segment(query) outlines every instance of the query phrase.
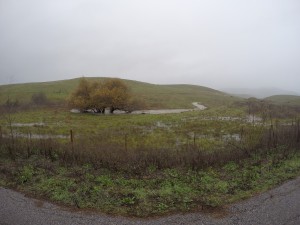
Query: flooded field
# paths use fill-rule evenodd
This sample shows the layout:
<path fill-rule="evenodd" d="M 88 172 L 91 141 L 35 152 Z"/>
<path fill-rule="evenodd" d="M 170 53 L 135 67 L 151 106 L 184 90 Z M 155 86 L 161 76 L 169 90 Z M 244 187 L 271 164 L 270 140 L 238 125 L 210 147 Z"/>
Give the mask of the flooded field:
<path fill-rule="evenodd" d="M 150 114 L 154 115 L 165 114 L 180 113 L 192 111 L 199 110 L 205 110 L 207 107 L 197 102 L 193 102 L 192 105 L 196 108 L 186 109 L 166 109 L 148 110 L 137 110 L 133 111 L 130 113 L 129 114 Z M 128 114 L 128 113 L 124 111 L 120 110 L 115 110 L 113 114 L 119 115 L 122 114 Z M 80 111 L 76 109 L 72 109 L 71 112 L 74 113 L 80 113 Z M 105 111 L 105 114 L 111 114 L 109 110 L 107 108 Z M 88 111 L 92 113 L 94 112 L 92 111 Z"/>
<path fill-rule="evenodd" d="M 203 110 L 207 108 L 206 106 L 202 105 L 201 104 L 197 102 L 193 102 L 192 105 L 196 108 L 190 109 L 168 109 L 150 110 L 140 110 L 134 111 L 130 114 L 153 114 L 151 115 L 162 114 L 179 113 L 187 112 L 197 110 Z"/>
<path fill-rule="evenodd" d="M 18 138 L 35 139 L 67 139 L 71 137 L 68 135 L 59 135 L 43 134 L 30 134 L 32 133 L 26 134 L 24 133 L 14 132 L 13 135 L 14 138 Z M 11 138 L 11 135 L 3 135 L 4 138 Z"/>
<path fill-rule="evenodd" d="M 45 123 L 41 123 L 43 122 L 39 123 L 12 123 L 11 126 L 14 127 L 41 127 L 45 126 Z"/>

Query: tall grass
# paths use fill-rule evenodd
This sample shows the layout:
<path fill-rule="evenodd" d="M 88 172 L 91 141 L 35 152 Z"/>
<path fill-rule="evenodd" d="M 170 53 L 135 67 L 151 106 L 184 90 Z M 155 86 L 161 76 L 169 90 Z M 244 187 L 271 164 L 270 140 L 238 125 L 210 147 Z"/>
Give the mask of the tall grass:
<path fill-rule="evenodd" d="M 54 201 L 80 208 L 95 208 L 105 212 L 126 215 L 143 216 L 182 211 L 207 207 L 217 207 L 249 196 L 254 193 L 265 190 L 299 174 L 300 132 L 300 120 L 273 122 L 269 121 L 249 123 L 243 120 L 240 111 L 227 112 L 223 109 L 161 116 L 149 115 L 101 116 L 73 114 L 63 111 L 36 110 L 32 112 L 21 113 L 13 107 L 1 115 L 0 132 L 0 185 L 18 188 Z"/>
<path fill-rule="evenodd" d="M 111 133 L 104 136 L 95 135 L 83 136 L 73 136 L 68 140 L 60 140 L 52 138 L 38 139 L 32 139 L 29 133 L 27 137 L 15 137 L 13 131 L 8 135 L 1 133 L 0 141 L 1 151 L 1 155 L 9 158 L 13 160 L 17 158 L 24 159 L 34 156 L 42 157 L 56 161 L 66 166 L 90 164 L 95 168 L 106 168 L 115 171 L 125 171 L 131 173 L 142 173 L 147 170 L 150 166 L 158 169 L 175 168 L 190 168 L 195 170 L 206 168 L 212 166 L 221 166 L 231 161 L 239 163 L 244 159 L 252 157 L 263 157 L 272 154 L 277 154 L 280 159 L 287 157 L 290 154 L 300 149 L 300 140 L 299 121 L 290 125 L 280 125 L 267 127 L 254 128 L 243 128 L 241 138 L 238 140 L 233 139 L 225 140 L 222 146 L 212 147 L 209 151 L 196 142 L 191 138 L 185 143 L 176 147 L 173 145 L 152 147 L 144 143 L 142 139 L 133 146 L 130 145 L 128 134 L 121 133 Z M 123 143 L 110 141 L 113 135 L 123 135 Z"/>

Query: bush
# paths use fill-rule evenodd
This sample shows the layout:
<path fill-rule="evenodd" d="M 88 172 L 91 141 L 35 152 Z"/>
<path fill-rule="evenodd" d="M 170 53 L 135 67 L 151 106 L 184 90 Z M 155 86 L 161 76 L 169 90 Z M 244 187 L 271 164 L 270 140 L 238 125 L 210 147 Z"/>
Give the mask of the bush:
<path fill-rule="evenodd" d="M 45 105 L 49 103 L 49 102 L 46 95 L 44 94 L 46 93 L 40 92 L 38 93 L 34 93 L 31 98 L 31 100 L 34 104 L 39 105 Z"/>

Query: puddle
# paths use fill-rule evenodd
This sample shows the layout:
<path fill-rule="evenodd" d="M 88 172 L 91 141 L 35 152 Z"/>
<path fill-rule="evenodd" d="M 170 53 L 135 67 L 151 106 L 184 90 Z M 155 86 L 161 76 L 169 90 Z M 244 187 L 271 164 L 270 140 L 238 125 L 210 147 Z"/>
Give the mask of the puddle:
<path fill-rule="evenodd" d="M 227 135 L 222 135 L 222 139 L 226 141 L 231 140 L 240 141 L 241 139 L 241 138 L 240 134 L 225 134 Z"/>
<path fill-rule="evenodd" d="M 193 102 L 192 105 L 196 107 L 193 109 L 169 109 L 151 110 L 140 110 L 134 111 L 130 114 L 154 114 L 152 115 L 159 114 L 164 114 L 177 113 L 190 112 L 188 111 L 203 110 L 207 108 L 207 107 L 198 103 L 199 102 Z"/>
<path fill-rule="evenodd" d="M 18 133 L 14 133 L 13 136 L 16 137 L 32 139 L 67 139 L 71 137 L 68 135 L 57 135 L 41 134 L 30 134 Z M 3 135 L 4 138 L 9 138 L 12 136 L 8 135 Z"/>
<path fill-rule="evenodd" d="M 134 111 L 130 114 L 150 114 L 154 115 L 159 114 L 165 114 L 176 113 L 180 113 L 185 112 L 192 111 L 192 109 L 162 109 L 160 110 L 142 110 Z"/>
<path fill-rule="evenodd" d="M 207 117 L 201 118 L 201 120 L 216 121 L 243 121 L 249 123 L 253 123 L 257 124 L 261 122 L 262 120 L 262 118 L 257 116 L 247 116 L 245 117 Z"/>
<path fill-rule="evenodd" d="M 203 139 L 212 140 L 216 140 L 221 138 L 221 140 L 226 141 L 232 140 L 239 141 L 241 140 L 241 138 L 240 134 L 224 134 L 218 137 L 212 135 L 204 134 L 195 134 L 194 132 L 190 132 L 186 135 L 190 136 L 188 137 L 192 139 L 194 138 L 194 135 L 196 139 Z"/>
<path fill-rule="evenodd" d="M 196 108 L 190 109 L 168 109 L 150 110 L 139 110 L 133 111 L 130 113 L 120 110 L 115 110 L 113 114 L 119 115 L 122 114 L 150 114 L 154 115 L 161 114 L 181 113 L 186 112 L 198 110 L 203 110 L 207 108 L 207 107 L 197 102 L 193 102 L 192 105 Z M 73 109 L 69 112 L 76 113 L 80 113 L 80 111 L 76 109 Z M 110 114 L 109 111 L 110 110 L 105 110 L 105 114 Z"/>
<path fill-rule="evenodd" d="M 205 110 L 207 107 L 198 103 L 199 102 L 193 102 L 192 105 L 194 106 L 199 110 Z"/>
<path fill-rule="evenodd" d="M 234 121 L 241 120 L 241 118 L 237 117 L 218 117 L 218 120 L 227 121 Z"/>
<path fill-rule="evenodd" d="M 12 123 L 11 126 L 16 127 L 41 127 L 45 126 L 45 123 L 41 123 L 43 122 L 39 123 Z"/>
<path fill-rule="evenodd" d="M 70 112 L 73 113 L 80 113 L 80 110 L 76 109 L 71 109 Z"/>
<path fill-rule="evenodd" d="M 250 123 L 258 123 L 262 121 L 262 118 L 261 118 L 257 116 L 249 115 L 246 117 L 246 121 Z"/>
<path fill-rule="evenodd" d="M 156 123 L 156 127 L 161 128 L 169 128 L 170 126 L 160 121 L 157 121 Z"/>

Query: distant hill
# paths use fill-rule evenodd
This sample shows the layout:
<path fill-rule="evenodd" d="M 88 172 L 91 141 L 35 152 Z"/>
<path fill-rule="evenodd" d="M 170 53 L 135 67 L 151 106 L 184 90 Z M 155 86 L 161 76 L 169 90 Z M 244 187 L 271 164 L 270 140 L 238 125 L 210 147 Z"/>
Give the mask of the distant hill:
<path fill-rule="evenodd" d="M 205 87 L 200 86 L 183 84 L 179 85 L 159 85 L 129 80 L 123 80 L 128 85 L 132 92 L 132 93 L 145 101 L 149 109 L 162 108 L 192 108 L 192 102 L 200 102 L 208 107 L 231 104 L 232 102 L 240 100 L 240 99 L 224 93 L 220 91 Z M 0 85 L 0 104 L 3 104 L 9 97 L 12 101 L 17 99 L 20 102 L 30 102 L 32 94 L 41 92 L 45 93 L 49 100 L 56 102 L 64 102 L 69 95 L 79 83 L 80 78 L 75 79 L 47 82 L 4 85 Z M 85 79 L 92 80 L 103 80 L 109 78 L 99 78 L 93 77 Z"/>
<path fill-rule="evenodd" d="M 282 104 L 295 105 L 300 106 L 300 96 L 290 95 L 273 95 L 275 96 L 271 96 L 264 99 L 272 102 L 276 104 Z"/>
<path fill-rule="evenodd" d="M 227 89 L 222 89 L 222 91 L 226 92 L 238 97 L 245 98 L 253 97 L 262 99 L 268 97 L 276 95 L 298 95 L 298 93 L 291 91 L 284 90 L 277 88 L 257 88 L 253 89 L 243 88 L 225 88 Z"/>

